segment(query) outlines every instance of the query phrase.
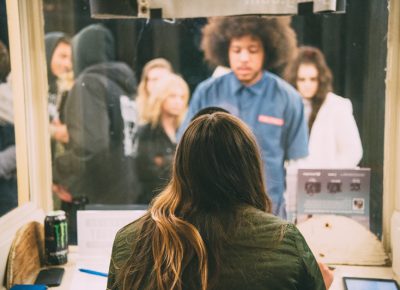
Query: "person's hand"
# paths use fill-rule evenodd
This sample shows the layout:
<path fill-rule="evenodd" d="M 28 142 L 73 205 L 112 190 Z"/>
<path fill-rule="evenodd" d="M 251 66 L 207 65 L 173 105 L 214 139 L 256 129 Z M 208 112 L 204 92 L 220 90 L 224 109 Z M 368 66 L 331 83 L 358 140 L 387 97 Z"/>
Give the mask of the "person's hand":
<path fill-rule="evenodd" d="M 71 193 L 67 191 L 67 189 L 61 185 L 53 184 L 52 187 L 52 191 L 57 195 L 60 200 L 66 202 L 71 203 L 73 198 Z"/>
<path fill-rule="evenodd" d="M 69 136 L 67 128 L 68 127 L 64 124 L 58 119 L 54 119 L 51 123 L 50 125 L 53 139 L 65 144 L 69 142 Z"/>
<path fill-rule="evenodd" d="M 326 289 L 329 289 L 333 281 L 334 277 L 333 271 L 329 269 L 327 265 L 319 261 L 318 260 L 318 265 L 320 269 L 321 273 L 323 277 L 324 283 L 326 287 Z"/>

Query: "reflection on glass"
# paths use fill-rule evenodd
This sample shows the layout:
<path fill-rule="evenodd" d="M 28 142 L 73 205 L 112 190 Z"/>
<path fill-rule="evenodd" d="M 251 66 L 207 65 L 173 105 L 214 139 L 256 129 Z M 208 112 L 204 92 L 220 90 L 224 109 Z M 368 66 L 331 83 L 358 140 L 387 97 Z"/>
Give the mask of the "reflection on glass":
<path fill-rule="evenodd" d="M 185 114 L 189 96 L 189 89 L 187 83 L 180 77 L 171 73 L 164 76 L 155 83 L 147 82 L 147 86 L 150 93 L 146 102 L 146 112 L 143 116 L 143 121 L 145 125 L 141 126 L 138 133 L 138 137 L 137 172 L 142 191 L 138 198 L 138 202 L 146 204 L 150 203 L 153 197 L 163 189 L 170 179 L 173 159 L 175 153 L 176 143 L 176 133 Z M 158 67 L 149 71 L 149 76 L 154 76 L 154 70 L 157 72 Z"/>
<path fill-rule="evenodd" d="M 124 128 L 125 124 L 121 112 L 121 97 L 126 96 L 131 99 L 135 95 L 136 83 L 133 72 L 126 64 L 116 61 L 114 38 L 109 29 L 100 24 L 93 24 L 82 29 L 73 39 L 74 56 L 73 70 L 76 78 L 65 102 L 65 108 L 63 108 L 64 121 L 68 131 L 69 139 L 65 146 L 64 152 L 56 156 L 54 162 L 54 181 L 58 188 L 59 195 L 64 203 L 70 203 L 79 198 L 86 198 L 90 203 L 117 204 L 135 203 L 135 182 L 132 170 L 132 159 L 130 153 L 126 154 L 124 143 Z"/>
<path fill-rule="evenodd" d="M 362 157 L 362 147 L 359 132 L 353 114 L 352 103 L 348 98 L 344 98 L 333 93 L 332 81 L 332 74 L 330 69 L 327 65 L 323 53 L 317 48 L 309 46 L 304 46 L 299 48 L 299 52 L 297 58 L 286 67 L 285 74 L 286 79 L 299 91 L 303 99 L 305 117 L 307 121 L 309 130 L 309 154 L 304 162 L 301 166 L 309 168 L 356 168 Z"/>
<path fill-rule="evenodd" d="M 202 30 L 208 22 L 206 18 L 188 19 L 179 19 L 174 22 L 167 22 L 162 20 L 126 19 L 99 20 L 90 18 L 90 9 L 88 1 L 56 1 L 44 0 L 45 28 L 49 83 L 49 109 L 53 143 L 53 191 L 62 203 L 59 207 L 77 209 L 86 203 L 125 204 L 139 203 L 145 186 L 139 177 L 145 172 L 138 161 L 141 157 L 148 158 L 140 149 L 139 126 L 145 125 L 143 107 L 150 111 L 155 108 L 147 106 L 148 88 L 137 87 L 135 77 L 146 75 L 151 85 L 153 76 L 148 76 L 145 66 L 149 61 L 163 57 L 172 65 L 165 70 L 171 70 L 182 76 L 193 94 L 199 83 L 209 78 L 217 65 L 230 66 L 227 53 L 220 55 L 226 62 L 209 65 L 205 60 Z M 383 114 L 374 123 L 374 130 L 369 131 L 370 119 L 374 107 L 384 108 L 384 94 L 378 97 L 377 92 L 384 92 L 384 66 L 370 55 L 379 43 L 383 43 L 385 24 L 380 25 L 380 32 L 373 35 L 383 40 L 370 41 L 372 36 L 363 29 L 372 25 L 373 21 L 356 2 L 349 2 L 346 15 L 314 15 L 287 17 L 271 21 L 275 26 L 279 22 L 292 29 L 270 31 L 278 34 L 275 43 L 282 54 L 290 54 L 285 59 L 269 54 L 264 55 L 266 62 L 277 59 L 267 70 L 279 76 L 291 60 L 292 49 L 297 45 L 311 45 L 321 49 L 333 74 L 333 92 L 350 99 L 353 105 L 354 117 L 360 132 L 364 153 L 361 165 L 372 169 L 374 202 L 371 211 L 374 215 L 372 223 L 375 232 L 380 232 L 382 196 L 382 142 Z M 366 76 L 372 68 L 380 75 L 371 82 L 376 90 L 367 90 Z M 280 125 L 280 121 L 267 114 L 256 120 Z M 56 57 L 60 41 L 60 61 L 51 64 Z M 289 36 L 290 41 L 282 44 L 282 35 Z M 163 189 L 160 184 L 148 194 Z M 163 176 L 159 183 L 165 185 L 167 177 Z M 244 114 L 241 119 L 251 118 Z M 366 142 L 371 140 L 380 144 Z M 243 71 L 245 82 L 245 67 Z M 281 176 L 271 178 L 276 180 Z"/>
<path fill-rule="evenodd" d="M 6 45 L 0 40 L 0 216 L 5 214 L 14 208 L 18 205 L 17 187 L 15 146 L 14 125 L 13 96 L 11 86 L 11 77 L 9 53 Z"/>

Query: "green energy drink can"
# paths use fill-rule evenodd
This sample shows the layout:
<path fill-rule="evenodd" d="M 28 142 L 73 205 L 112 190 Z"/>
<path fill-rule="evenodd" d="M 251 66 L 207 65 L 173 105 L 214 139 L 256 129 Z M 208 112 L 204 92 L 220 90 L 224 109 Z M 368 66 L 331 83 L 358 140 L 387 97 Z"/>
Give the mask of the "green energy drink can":
<path fill-rule="evenodd" d="M 58 210 L 60 211 L 53 211 L 48 213 L 45 218 L 45 222 L 44 226 L 45 230 L 45 251 L 46 263 L 49 265 L 59 265 L 67 263 L 68 245 L 68 226 L 66 216 L 64 211 Z"/>

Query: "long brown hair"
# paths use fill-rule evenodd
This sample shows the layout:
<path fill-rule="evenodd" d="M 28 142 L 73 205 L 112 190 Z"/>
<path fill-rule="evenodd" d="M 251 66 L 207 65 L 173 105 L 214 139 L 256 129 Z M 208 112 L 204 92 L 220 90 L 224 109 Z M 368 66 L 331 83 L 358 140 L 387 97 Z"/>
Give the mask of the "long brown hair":
<path fill-rule="evenodd" d="M 318 72 L 318 89 L 315 96 L 311 98 L 312 110 L 308 123 L 309 130 L 311 130 L 313 124 L 320 108 L 325 100 L 328 93 L 332 91 L 332 74 L 325 60 L 323 53 L 317 48 L 309 46 L 304 46 L 299 48 L 299 53 L 296 59 L 287 66 L 284 73 L 284 78 L 296 88 L 296 84 L 298 76 L 298 72 L 300 65 L 305 64 L 310 64 L 315 66 Z"/>
<path fill-rule="evenodd" d="M 237 118 L 228 114 L 216 113 L 203 115 L 192 121 L 181 139 L 176 152 L 172 178 L 166 189 L 155 198 L 148 213 L 138 221 L 141 231 L 133 249 L 132 254 L 117 276 L 117 283 L 122 290 L 133 289 L 213 289 L 218 282 L 218 276 L 223 264 L 220 255 L 221 250 L 229 244 L 228 236 L 233 233 L 237 224 L 236 215 L 238 207 L 245 205 L 252 206 L 266 212 L 271 212 L 271 202 L 266 194 L 260 155 L 254 136 L 246 125 Z"/>

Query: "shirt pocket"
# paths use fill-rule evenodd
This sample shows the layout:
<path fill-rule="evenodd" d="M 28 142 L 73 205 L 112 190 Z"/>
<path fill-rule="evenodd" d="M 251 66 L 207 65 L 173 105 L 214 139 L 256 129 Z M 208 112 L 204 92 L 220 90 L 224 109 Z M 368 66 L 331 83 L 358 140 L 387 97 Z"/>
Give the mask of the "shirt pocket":
<path fill-rule="evenodd" d="M 282 135 L 283 125 L 278 125 L 258 122 L 254 131 L 254 135 L 255 134 L 260 147 L 263 152 L 263 154 L 276 156 L 282 152 L 281 139 Z"/>

